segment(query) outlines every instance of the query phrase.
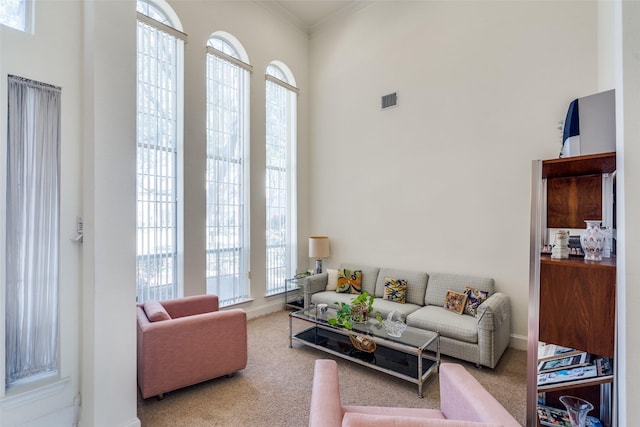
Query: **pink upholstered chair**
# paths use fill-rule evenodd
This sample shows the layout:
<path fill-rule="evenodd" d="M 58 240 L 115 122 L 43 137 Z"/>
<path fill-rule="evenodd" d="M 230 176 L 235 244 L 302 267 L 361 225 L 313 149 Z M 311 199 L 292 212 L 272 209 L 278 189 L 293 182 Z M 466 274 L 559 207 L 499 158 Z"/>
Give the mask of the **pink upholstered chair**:
<path fill-rule="evenodd" d="M 158 302 L 152 301 L 137 305 L 137 373 L 138 385 L 144 398 L 155 396 L 163 397 L 164 393 L 221 376 L 228 375 L 245 368 L 247 364 L 247 322 L 246 313 L 240 309 L 234 309 L 219 311 L 218 297 L 213 295 L 201 295 Z"/>
<path fill-rule="evenodd" d="M 427 426 L 434 427 L 520 427 L 519 423 L 500 404 L 462 365 L 450 363 L 441 364 L 439 372 L 441 410 L 434 409 L 363 406 L 342 406 L 340 398 L 337 363 L 333 360 L 316 360 L 313 381 L 309 421 L 309 427 L 423 427 Z"/>

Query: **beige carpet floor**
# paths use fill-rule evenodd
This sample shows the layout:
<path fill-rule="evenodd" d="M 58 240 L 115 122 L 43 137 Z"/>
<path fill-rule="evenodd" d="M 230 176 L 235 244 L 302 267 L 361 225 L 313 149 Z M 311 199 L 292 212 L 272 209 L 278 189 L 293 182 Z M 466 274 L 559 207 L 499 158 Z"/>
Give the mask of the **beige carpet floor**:
<path fill-rule="evenodd" d="M 307 426 L 314 361 L 320 358 L 335 358 L 320 351 L 296 344 L 289 349 L 288 328 L 288 312 L 282 311 L 250 320 L 248 324 L 248 346 L 249 358 L 247 368 L 231 377 L 216 379 L 166 394 L 163 400 L 138 398 L 138 416 L 144 427 L 255 426 Z M 424 399 L 418 398 L 416 385 L 336 357 L 339 365 L 342 404 L 439 408 L 439 389 L 436 375 L 424 385 Z M 464 365 L 488 391 L 492 393 L 521 424 L 525 424 L 526 400 L 526 352 L 508 348 L 495 369 L 482 368 L 477 370 L 474 365 L 443 356 L 443 361 L 456 361 Z M 294 321 L 294 327 L 302 328 L 304 323 Z"/>

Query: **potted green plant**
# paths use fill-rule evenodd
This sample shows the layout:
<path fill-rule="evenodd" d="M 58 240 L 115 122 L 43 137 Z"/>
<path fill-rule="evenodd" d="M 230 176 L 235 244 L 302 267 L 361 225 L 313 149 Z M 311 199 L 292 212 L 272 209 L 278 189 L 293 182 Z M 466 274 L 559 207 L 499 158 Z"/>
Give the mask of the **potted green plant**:
<path fill-rule="evenodd" d="M 351 330 L 353 326 L 353 322 L 363 323 L 367 321 L 373 309 L 373 303 L 375 299 L 375 295 L 370 295 L 365 291 L 357 296 L 348 303 L 341 302 L 343 303 L 334 302 L 338 307 L 336 311 L 336 317 L 327 319 L 329 324 L 341 326 Z M 376 317 L 380 323 L 382 319 L 378 312 Z"/>
<path fill-rule="evenodd" d="M 359 323 L 367 322 L 370 313 L 372 312 L 372 308 L 375 297 L 375 295 L 369 296 L 367 292 L 363 292 L 360 294 L 351 301 L 351 312 L 352 320 Z"/>

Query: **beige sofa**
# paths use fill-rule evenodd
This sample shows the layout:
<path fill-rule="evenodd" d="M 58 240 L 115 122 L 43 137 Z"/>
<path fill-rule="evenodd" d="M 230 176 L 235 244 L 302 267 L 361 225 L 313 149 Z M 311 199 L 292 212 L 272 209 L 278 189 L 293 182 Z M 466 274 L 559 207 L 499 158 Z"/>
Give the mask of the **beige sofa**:
<path fill-rule="evenodd" d="M 433 331 L 439 331 L 441 335 L 441 353 L 447 355 L 487 367 L 494 368 L 509 344 L 510 336 L 511 309 L 508 296 L 495 290 L 494 280 L 489 278 L 446 273 L 430 273 L 388 268 L 382 268 L 352 264 L 343 264 L 340 268 L 362 271 L 362 290 L 376 296 L 373 308 L 374 313 L 378 312 L 385 318 L 392 310 L 404 315 L 407 325 Z M 477 316 L 458 314 L 444 308 L 445 298 L 448 290 L 464 292 L 466 286 L 488 292 L 489 297 L 478 308 Z M 326 290 L 329 275 L 325 273 L 309 276 L 305 282 L 307 293 L 305 305 L 323 303 L 332 305 L 336 302 L 349 302 L 356 295 Z M 407 280 L 406 303 L 403 304 L 383 299 L 385 281 L 386 277 Z"/>
<path fill-rule="evenodd" d="M 337 363 L 333 360 L 320 359 L 315 362 L 309 420 L 309 427 L 387 427 L 391 426 L 402 427 L 491 427 L 519 427 L 520 425 L 516 420 L 465 368 L 458 364 L 444 363 L 440 366 L 439 382 L 440 386 L 440 409 L 410 408 L 363 406 L 343 406 L 341 402 Z"/>

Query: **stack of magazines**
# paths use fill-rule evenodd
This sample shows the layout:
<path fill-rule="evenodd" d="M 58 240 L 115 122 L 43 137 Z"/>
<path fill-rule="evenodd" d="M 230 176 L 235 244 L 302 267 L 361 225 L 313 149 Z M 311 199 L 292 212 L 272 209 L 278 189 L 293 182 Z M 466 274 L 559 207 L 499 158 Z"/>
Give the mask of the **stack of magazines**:
<path fill-rule="evenodd" d="M 539 347 L 538 381 L 538 385 L 546 385 L 570 381 L 574 381 L 597 377 L 612 375 L 613 371 L 610 357 L 598 357 L 587 353 L 564 347 L 553 345 L 544 345 Z"/>
<path fill-rule="evenodd" d="M 567 411 L 551 407 L 539 405 L 537 408 L 538 417 L 540 424 L 544 426 L 565 427 L 571 427 Z M 587 416 L 586 427 L 603 427 L 603 426 L 599 419 L 591 416 Z"/>

